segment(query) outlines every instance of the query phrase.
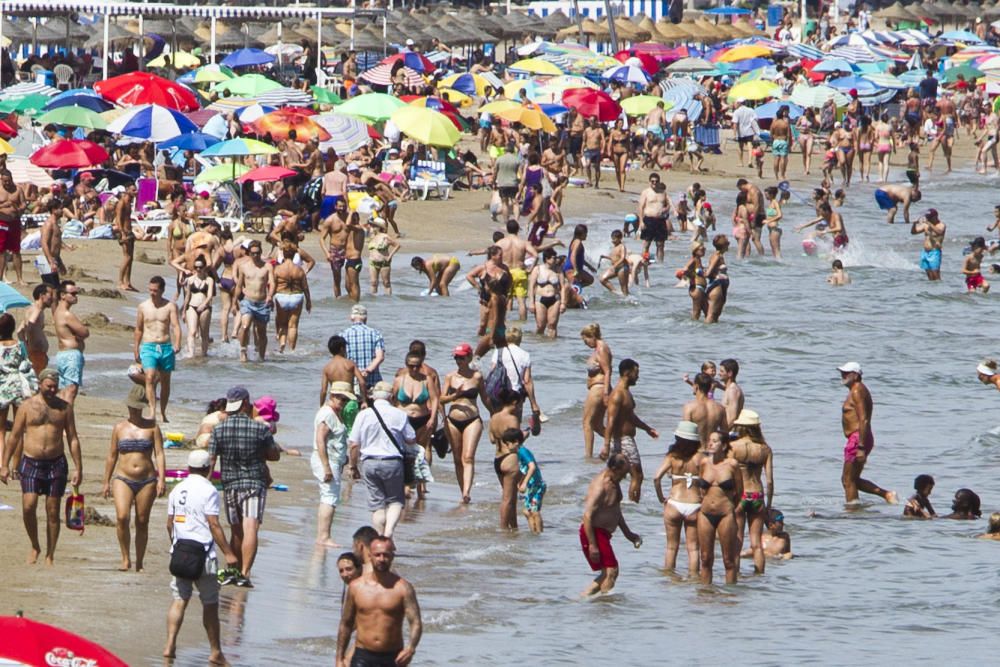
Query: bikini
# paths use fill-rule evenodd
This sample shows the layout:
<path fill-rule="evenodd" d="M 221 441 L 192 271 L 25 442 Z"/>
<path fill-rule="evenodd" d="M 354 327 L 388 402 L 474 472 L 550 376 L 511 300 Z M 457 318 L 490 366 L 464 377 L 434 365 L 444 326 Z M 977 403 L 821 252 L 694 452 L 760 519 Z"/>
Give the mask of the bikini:
<path fill-rule="evenodd" d="M 717 287 L 728 287 L 729 281 L 728 272 L 728 268 L 723 259 L 722 263 L 717 266 L 715 277 L 709 280 L 705 288 L 705 293 L 707 294 Z"/>
<path fill-rule="evenodd" d="M 456 419 L 449 414 L 447 418 L 450 423 L 461 433 L 470 425 L 477 421 L 481 421 L 481 416 L 477 413 L 475 417 L 464 419 Z M 455 392 L 455 397 L 475 401 L 479 394 L 479 387 L 471 387 L 466 389 Z"/>
<path fill-rule="evenodd" d="M 507 452 L 494 458 L 494 469 L 498 478 L 502 479 L 503 475 L 502 468 L 502 464 L 505 459 L 510 456 L 517 456 L 516 452 Z"/>
<path fill-rule="evenodd" d="M 413 405 L 423 405 L 427 403 L 429 399 L 429 393 L 426 382 L 421 382 L 422 387 L 421 391 L 416 397 L 412 398 L 408 395 L 402 385 L 398 389 L 396 398 L 401 406 Z M 423 428 L 430 420 L 432 414 L 428 414 L 418 417 L 408 416 L 408 420 L 412 427 L 416 430 Z"/>
<path fill-rule="evenodd" d="M 219 284 L 220 284 L 220 288 L 228 292 L 232 290 L 235 286 L 235 282 L 232 278 L 224 277 L 220 277 Z M 235 260 L 233 252 L 229 251 L 225 251 L 222 258 L 223 264 L 227 267 L 231 267 Z"/>
<path fill-rule="evenodd" d="M 560 282 L 557 275 L 553 274 L 553 277 L 545 281 L 536 280 L 535 287 L 553 286 L 557 288 L 556 294 L 548 296 L 537 296 L 536 300 L 547 308 L 559 302 L 560 298 L 558 293 L 558 289 Z"/>
<path fill-rule="evenodd" d="M 138 438 L 132 439 L 120 439 L 118 443 L 118 454 L 135 453 L 143 453 L 151 451 L 154 446 L 152 439 Z M 134 495 L 139 493 L 145 486 L 157 482 L 158 478 L 154 476 L 141 481 L 137 481 L 129 479 L 120 475 L 114 475 L 113 479 L 120 480 L 130 488 Z"/>
<path fill-rule="evenodd" d="M 709 482 L 700 478 L 697 483 L 702 490 L 706 491 L 714 486 L 725 492 L 731 492 L 735 487 L 735 481 L 731 478 L 720 482 Z M 709 520 L 713 528 L 717 528 L 720 522 L 724 517 L 729 516 L 731 512 L 720 514 L 714 514 L 702 511 L 702 516 Z"/>
<path fill-rule="evenodd" d="M 701 503 L 689 503 L 668 499 L 667 504 L 673 506 L 685 519 L 690 517 L 700 510 Z M 694 483 L 702 481 L 698 476 L 691 473 L 680 474 L 682 475 L 671 474 L 672 482 L 683 481 L 689 490 Z"/>

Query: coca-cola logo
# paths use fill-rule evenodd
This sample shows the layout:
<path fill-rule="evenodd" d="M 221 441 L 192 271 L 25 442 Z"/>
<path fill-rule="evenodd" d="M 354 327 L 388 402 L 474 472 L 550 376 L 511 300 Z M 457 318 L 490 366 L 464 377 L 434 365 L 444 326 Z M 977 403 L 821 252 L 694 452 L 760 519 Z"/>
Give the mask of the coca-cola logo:
<path fill-rule="evenodd" d="M 77 656 L 69 649 L 61 648 L 54 648 L 45 654 L 46 665 L 50 667 L 98 667 L 98 661 L 94 659 Z"/>

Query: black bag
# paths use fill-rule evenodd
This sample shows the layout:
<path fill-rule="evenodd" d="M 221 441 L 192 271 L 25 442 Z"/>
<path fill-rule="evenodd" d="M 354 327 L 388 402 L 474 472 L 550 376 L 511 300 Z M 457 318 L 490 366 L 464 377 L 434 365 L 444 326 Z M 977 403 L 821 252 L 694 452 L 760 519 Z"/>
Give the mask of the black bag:
<path fill-rule="evenodd" d="M 407 486 L 412 486 L 417 482 L 415 469 L 416 463 L 416 456 L 407 451 L 401 446 L 388 428 L 378 411 L 373 406 L 372 409 L 376 416 L 383 430 L 399 452 L 403 458 L 404 476 L 404 484 Z"/>
<path fill-rule="evenodd" d="M 510 357 L 521 387 L 521 394 L 525 393 L 522 376 L 514 358 L 508 347 L 499 348 L 497 361 L 484 380 L 486 396 L 490 403 L 487 407 L 494 413 L 503 407 L 501 398 L 504 392 L 513 391 L 513 386 L 502 359 L 504 349 Z"/>
<path fill-rule="evenodd" d="M 197 541 L 188 539 L 178 539 L 174 544 L 169 565 L 169 572 L 176 577 L 188 580 L 199 580 L 204 572 L 207 549 L 205 545 Z"/>
<path fill-rule="evenodd" d="M 430 439 L 430 443 L 439 458 L 444 458 L 449 451 L 449 445 L 444 426 L 433 433 Z"/>

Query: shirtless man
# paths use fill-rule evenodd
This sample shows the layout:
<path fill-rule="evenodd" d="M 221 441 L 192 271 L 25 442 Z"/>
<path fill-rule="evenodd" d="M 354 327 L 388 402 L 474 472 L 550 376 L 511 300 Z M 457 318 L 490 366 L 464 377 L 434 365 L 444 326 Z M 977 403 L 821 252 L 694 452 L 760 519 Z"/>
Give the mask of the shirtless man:
<path fill-rule="evenodd" d="M 945 158 L 947 167 L 945 173 L 952 173 L 952 153 L 954 145 L 956 132 L 959 126 L 959 121 L 957 109 L 952 97 L 952 90 L 945 90 L 937 103 L 937 108 L 939 112 L 940 130 L 929 148 L 930 156 L 928 163 L 928 171 L 932 170 L 935 152 L 938 145 L 940 145 Z"/>
<path fill-rule="evenodd" d="M 335 200 L 333 213 L 322 220 L 319 227 L 320 235 L 320 247 L 329 262 L 333 277 L 333 290 L 334 298 L 340 298 L 341 292 L 342 270 L 346 260 L 346 249 L 348 233 L 348 227 L 358 225 L 358 214 L 354 212 L 349 212 L 346 197 Z"/>
<path fill-rule="evenodd" d="M 816 235 L 833 235 L 833 249 L 845 249 L 849 241 L 841 214 L 834 211 L 829 203 L 823 202 L 817 206 L 819 215 L 816 219 L 795 228 L 797 232 L 807 227 L 816 225 L 818 230 Z"/>
<path fill-rule="evenodd" d="M 723 359 L 719 365 L 719 379 L 724 385 L 722 404 L 725 408 L 727 424 L 732 424 L 744 407 L 744 393 L 736 381 L 740 369 L 737 361 L 733 359 Z"/>
<path fill-rule="evenodd" d="M 6 252 L 12 253 L 17 286 L 23 284 L 21 257 L 21 216 L 27 206 L 27 201 L 21 189 L 16 186 L 9 170 L 3 169 L 0 173 L 0 279 L 5 279 L 6 273 Z"/>
<path fill-rule="evenodd" d="M 777 116 L 771 123 L 770 130 L 772 138 L 772 151 L 774 162 L 773 168 L 776 180 L 781 181 L 786 179 L 789 150 L 792 142 L 792 135 L 790 123 L 788 117 L 788 107 L 783 105 L 779 107 Z"/>
<path fill-rule="evenodd" d="M 963 264 L 962 273 L 965 277 L 966 288 L 970 292 L 981 290 L 984 294 L 989 291 L 990 287 L 989 283 L 983 278 L 981 271 L 981 265 L 986 249 L 985 241 L 983 237 L 976 237 L 971 244 L 971 253 L 965 257 Z"/>
<path fill-rule="evenodd" d="M 643 254 L 647 256 L 651 244 L 655 242 L 656 246 L 656 258 L 658 263 L 662 263 L 664 259 L 664 245 L 669 236 L 667 222 L 672 204 L 665 184 L 662 183 L 658 173 L 654 172 L 649 175 L 649 185 L 640 195 L 637 210 L 639 221 L 640 238 L 643 242 Z"/>
<path fill-rule="evenodd" d="M 189 235 L 185 242 L 182 270 L 190 274 L 194 274 L 194 262 L 200 256 L 204 258 L 211 271 L 217 271 L 221 265 L 225 254 L 220 235 L 221 228 L 217 220 L 209 220 L 201 228 Z"/>
<path fill-rule="evenodd" d="M 337 201 L 345 198 L 347 182 L 346 163 L 339 159 L 334 162 L 333 168 L 324 174 L 322 182 L 322 201 L 314 227 L 319 227 L 319 223 L 332 215 L 336 208 Z"/>
<path fill-rule="evenodd" d="M 119 270 L 118 289 L 135 292 L 139 291 L 131 284 L 131 273 L 133 263 L 136 237 L 132 227 L 132 214 L 135 198 L 135 186 L 130 184 L 118 198 L 114 213 L 114 232 L 122 251 L 122 263 Z"/>
<path fill-rule="evenodd" d="M 350 51 L 347 59 L 343 62 L 342 69 L 342 74 L 344 85 L 344 100 L 351 96 L 351 89 L 356 81 L 358 73 L 357 56 L 355 51 Z"/>
<path fill-rule="evenodd" d="M 56 356 L 56 367 L 58 371 L 60 396 L 72 405 L 82 383 L 84 360 L 85 339 L 90 335 L 89 328 L 81 322 L 77 316 L 70 311 L 71 306 L 78 302 L 79 289 L 73 281 L 63 280 L 59 290 L 59 300 L 53 314 L 55 332 L 57 337 L 59 351 Z"/>
<path fill-rule="evenodd" d="M 619 380 L 609 396 L 607 406 L 607 423 L 605 429 L 605 442 L 600 454 L 600 459 L 606 459 L 611 451 L 623 454 L 628 461 L 631 478 L 629 490 L 629 499 L 634 502 L 639 502 L 643 473 L 640 457 L 635 440 L 636 429 L 641 429 L 654 439 L 658 439 L 658 432 L 640 419 L 635 413 L 635 402 L 630 390 L 639 380 L 639 364 L 631 359 L 624 359 L 619 364 Z"/>
<path fill-rule="evenodd" d="M 48 355 L 49 343 L 45 331 L 45 311 L 52 306 L 55 301 L 55 291 L 52 286 L 44 283 L 34 287 L 32 294 L 34 302 L 27 310 L 18 333 L 18 338 L 25 343 L 32 366 L 37 376 L 48 364 Z"/>
<path fill-rule="evenodd" d="M 368 393 L 364 375 L 353 361 L 347 357 L 347 341 L 343 336 L 335 335 L 328 340 L 328 349 L 332 357 L 323 368 L 322 377 L 320 407 L 326 402 L 330 385 L 334 382 L 348 382 L 357 387 L 357 392 L 361 406 L 367 407 L 367 397 Z"/>
<path fill-rule="evenodd" d="M 369 545 L 372 569 L 365 572 L 348 587 L 338 631 L 336 667 L 359 665 L 363 667 L 405 667 L 410 664 L 422 636 L 422 619 L 414 588 L 408 581 L 390 571 L 395 554 L 395 548 L 390 537 L 374 537 Z M 357 633 L 352 659 L 348 661 L 347 654 L 351 638 L 356 629 Z M 409 626 L 409 642 L 404 645 L 403 634 L 404 618 Z"/>
<path fill-rule="evenodd" d="M 665 105 L 663 101 L 658 101 L 655 107 L 648 112 L 644 120 L 644 126 L 647 132 L 661 141 L 665 138 L 664 126 L 665 124 Z"/>
<path fill-rule="evenodd" d="M 150 410 L 150 419 L 155 420 L 156 384 L 160 383 L 160 411 L 163 422 L 167 422 L 166 408 L 169 400 L 171 374 L 175 366 L 175 353 L 181 349 L 181 331 L 177 304 L 164 298 L 165 282 L 161 276 L 153 276 L 148 283 L 149 298 L 138 305 L 137 320 L 134 335 L 134 360 L 142 365 L 145 381 L 146 395 Z"/>
<path fill-rule="evenodd" d="M 590 568 L 600 573 L 584 592 L 583 597 L 613 590 L 619 571 L 619 565 L 611 544 L 611 535 L 620 527 L 624 536 L 638 549 L 642 543 L 641 536 L 630 530 L 621 512 L 622 493 L 620 483 L 628 473 L 630 467 L 628 459 L 622 453 L 613 453 L 608 457 L 606 469 L 597 475 L 590 483 L 584 503 L 583 519 L 579 531 L 581 546 Z"/>
<path fill-rule="evenodd" d="M 761 234 L 764 221 L 767 217 L 766 212 L 766 203 L 763 193 L 757 185 L 741 178 L 737 182 L 737 188 L 746 195 L 747 202 L 746 207 L 749 213 L 749 219 L 752 242 L 759 255 L 763 255 L 764 251 L 761 239 Z"/>
<path fill-rule="evenodd" d="M 558 187 L 567 175 L 566 153 L 559 141 L 551 138 L 547 143 L 546 147 L 541 156 L 541 165 L 545 172 L 553 191 L 552 199 L 557 205 L 561 205 L 562 201 L 563 188 Z"/>
<path fill-rule="evenodd" d="M 12 430 L 7 441 L 8 448 L 0 454 L 0 479 L 5 485 L 11 476 L 10 463 L 16 452 L 20 452 L 20 458 L 15 477 L 21 480 L 23 520 L 31 545 L 27 563 L 35 564 L 41 552 L 38 534 L 36 511 L 39 495 L 47 496 L 45 504 L 47 541 L 45 560 L 46 565 L 53 566 L 54 554 L 61 526 L 60 504 L 69 480 L 74 488 L 80 485 L 82 478 L 82 458 L 72 405 L 57 395 L 60 373 L 48 367 L 39 374 L 39 392 L 22 403 L 16 413 Z M 74 471 L 70 479 L 65 453 L 67 441 L 74 466 Z"/>
<path fill-rule="evenodd" d="M 717 431 L 728 433 L 730 423 L 727 417 L 727 409 L 707 395 L 712 389 L 713 382 L 712 377 L 704 373 L 698 373 L 693 380 L 693 387 L 694 399 L 683 405 L 682 420 L 691 421 L 697 423 L 703 450 L 707 446 L 710 434 Z"/>
<path fill-rule="evenodd" d="M 942 261 L 942 247 L 946 232 L 946 225 L 940 221 L 936 209 L 929 209 L 923 217 L 913 223 L 911 227 L 911 235 L 923 233 L 925 237 L 919 265 L 925 272 L 930 281 L 940 280 L 940 269 Z"/>
<path fill-rule="evenodd" d="M 363 267 L 362 254 L 366 249 L 365 236 L 365 229 L 358 223 L 358 219 L 355 214 L 346 226 L 345 263 L 344 261 L 346 289 L 349 298 L 356 303 L 360 301 L 360 275 Z"/>
<path fill-rule="evenodd" d="M 241 362 L 248 362 L 247 350 L 252 323 L 255 346 L 259 361 L 264 361 L 267 342 L 267 325 L 270 319 L 276 285 L 273 264 L 262 261 L 262 247 L 259 241 L 255 240 L 250 242 L 248 249 L 249 260 L 238 265 L 236 272 L 236 284 L 234 288 L 233 304 L 239 303 L 241 322 L 239 337 Z"/>
<path fill-rule="evenodd" d="M 530 256 L 537 262 L 538 250 L 532 245 L 518 236 L 520 229 L 518 222 L 514 219 L 509 219 L 506 223 L 506 235 L 494 244 L 502 249 L 503 261 L 508 267 L 512 278 L 511 295 L 518 305 L 518 320 L 525 320 L 527 316 L 526 298 L 528 293 L 528 273 L 526 269 L 526 256 Z"/>
<path fill-rule="evenodd" d="M 885 185 L 875 190 L 876 200 L 881 208 L 887 211 L 886 223 L 893 224 L 899 205 L 903 204 L 903 214 L 905 223 L 910 225 L 909 211 L 911 203 L 921 201 L 922 195 L 918 186 L 896 185 Z"/>
<path fill-rule="evenodd" d="M 48 202 L 46 209 L 49 214 L 41 229 L 41 236 L 40 240 L 42 256 L 39 260 L 44 259 L 44 266 L 39 261 L 39 271 L 42 282 L 55 288 L 59 287 L 59 273 L 66 273 L 66 268 L 61 258 L 62 240 L 62 232 L 59 224 L 63 214 L 63 205 L 60 199 L 53 199 Z"/>
<path fill-rule="evenodd" d="M 622 296 L 629 296 L 630 271 L 631 266 L 628 260 L 628 251 L 623 242 L 623 234 L 621 230 L 614 230 L 611 234 L 612 247 L 609 255 L 602 255 L 598 260 L 608 259 L 611 266 L 600 275 L 599 282 L 613 294 L 617 293 L 610 281 L 617 276 L 621 290 Z"/>
<path fill-rule="evenodd" d="M 859 498 L 859 491 L 880 496 L 893 505 L 898 501 L 896 493 L 881 488 L 870 481 L 860 478 L 868 457 L 874 445 L 874 439 L 871 427 L 873 403 L 869 390 L 862 381 L 862 368 L 857 362 L 849 362 L 838 368 L 842 379 L 842 384 L 848 388 L 848 394 L 842 406 L 842 429 L 847 441 L 844 448 L 844 461 L 842 479 L 846 502 L 850 504 L 857 503 Z"/>
<path fill-rule="evenodd" d="M 601 173 L 600 167 L 602 159 L 602 149 L 606 140 L 606 133 L 596 117 L 592 117 L 583 134 L 583 164 L 586 171 L 588 182 L 594 189 L 599 188 Z"/>

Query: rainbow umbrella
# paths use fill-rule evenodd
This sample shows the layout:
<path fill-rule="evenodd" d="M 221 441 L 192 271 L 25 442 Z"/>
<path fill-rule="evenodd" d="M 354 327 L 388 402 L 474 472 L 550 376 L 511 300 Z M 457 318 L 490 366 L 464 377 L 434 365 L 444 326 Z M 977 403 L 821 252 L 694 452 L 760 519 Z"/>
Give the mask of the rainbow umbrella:
<path fill-rule="evenodd" d="M 461 136 L 451 119 L 441 113 L 427 108 L 405 105 L 391 114 L 391 120 L 401 131 L 416 141 L 425 145 L 450 148 L 457 144 Z"/>
<path fill-rule="evenodd" d="M 260 134 L 270 134 L 274 139 L 281 140 L 288 139 L 291 131 L 295 130 L 296 142 L 305 143 L 313 139 L 322 141 L 330 139 L 330 134 L 310 117 L 294 111 L 285 109 L 280 109 L 261 116 L 251 124 L 254 130 Z"/>
<path fill-rule="evenodd" d="M 264 155 L 279 153 L 278 148 L 257 140 L 244 138 L 237 138 L 221 142 L 210 147 L 201 153 L 203 157 L 240 157 L 250 155 Z"/>
<path fill-rule="evenodd" d="M 386 120 L 399 108 L 409 106 L 397 97 L 381 93 L 367 93 L 350 99 L 338 107 L 339 113 L 357 116 L 376 122 Z"/>
<path fill-rule="evenodd" d="M 251 168 L 241 163 L 235 162 L 217 164 L 202 171 L 194 180 L 194 184 L 209 183 L 217 183 L 234 181 L 251 170 Z"/>

